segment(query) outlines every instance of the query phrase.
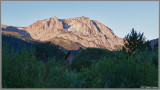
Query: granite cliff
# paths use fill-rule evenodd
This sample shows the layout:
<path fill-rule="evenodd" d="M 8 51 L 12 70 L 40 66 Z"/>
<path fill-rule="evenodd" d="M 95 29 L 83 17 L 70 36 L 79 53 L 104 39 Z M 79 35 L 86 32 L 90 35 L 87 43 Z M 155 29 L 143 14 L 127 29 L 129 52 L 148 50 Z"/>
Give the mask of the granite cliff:
<path fill-rule="evenodd" d="M 114 50 L 115 48 L 115 46 L 122 46 L 123 44 L 123 38 L 120 38 L 116 36 L 110 28 L 103 24 L 95 20 L 91 20 L 87 17 L 81 16 L 83 17 L 78 17 L 66 19 L 58 19 L 55 15 L 54 17 L 47 19 L 44 20 L 40 20 L 32 24 L 27 27 L 17 27 L 2 25 L 2 31 L 11 31 L 18 32 L 23 35 L 29 38 L 33 38 L 33 39 L 45 42 L 46 41 L 50 41 L 53 43 L 63 47 L 69 50 L 77 49 L 80 47 L 84 48 L 89 47 L 104 48 L 110 50 Z"/>

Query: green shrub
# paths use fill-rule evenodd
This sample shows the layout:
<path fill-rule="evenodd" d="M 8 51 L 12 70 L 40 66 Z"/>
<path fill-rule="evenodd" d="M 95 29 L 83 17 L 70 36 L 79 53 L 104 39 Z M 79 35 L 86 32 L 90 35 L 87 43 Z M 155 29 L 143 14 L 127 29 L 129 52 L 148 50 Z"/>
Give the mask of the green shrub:
<path fill-rule="evenodd" d="M 63 58 L 57 59 L 55 58 L 61 56 L 47 56 L 46 62 L 44 63 L 40 61 L 34 56 L 35 52 L 33 50 L 29 50 L 25 48 L 16 53 L 15 53 L 13 48 L 11 53 L 8 53 L 8 49 L 7 44 L 9 43 L 3 43 L 2 54 L 2 87 L 5 88 L 139 88 L 142 86 L 152 86 L 157 87 L 158 85 L 158 47 L 151 51 L 146 50 L 142 51 L 138 49 L 135 50 L 135 54 L 128 55 L 128 54 L 122 51 L 121 51 L 114 53 L 110 51 L 104 50 L 106 49 L 89 48 L 85 50 L 82 50 L 74 59 L 72 64 L 71 65 L 71 69 L 63 64 L 66 62 L 61 59 Z M 81 71 L 82 72 L 77 72 L 77 71 Z M 49 49 L 47 52 L 48 53 Z M 75 71 L 73 70 L 76 69 Z"/>
<path fill-rule="evenodd" d="M 73 82 L 76 80 L 76 74 L 72 72 L 68 72 L 70 71 L 66 68 L 63 67 L 65 66 L 60 65 L 62 64 L 58 62 L 60 61 L 56 61 L 55 58 L 50 58 L 45 64 L 45 70 L 44 83 L 44 87 L 49 88 L 64 88 L 75 87 L 76 85 L 75 86 Z"/>
<path fill-rule="evenodd" d="M 159 51 L 158 53 L 159 50 L 158 49 L 158 44 L 156 45 L 155 46 L 153 50 L 153 52 L 151 52 L 153 55 L 153 64 L 155 64 L 158 68 L 158 59 L 159 61 L 158 56 Z"/>
<path fill-rule="evenodd" d="M 53 43 L 48 42 L 46 43 L 36 44 L 35 47 L 35 55 L 37 58 L 38 59 L 43 60 L 41 61 L 45 61 L 49 58 L 55 57 L 56 60 L 60 60 L 64 59 L 65 55 L 65 54 L 61 49 L 60 50 L 58 46 L 51 44 Z"/>
<path fill-rule="evenodd" d="M 83 50 L 79 53 L 78 54 L 76 57 L 75 56 L 72 62 L 71 67 L 72 69 L 76 69 L 77 71 L 81 71 L 79 70 L 83 67 L 88 67 L 93 63 L 97 62 L 101 57 L 104 57 L 113 56 L 113 53 L 107 50 L 98 48 L 88 48 L 85 50 Z"/>
<path fill-rule="evenodd" d="M 33 56 L 33 51 L 29 51 L 26 49 L 25 48 L 20 51 L 20 53 L 15 53 L 13 49 L 10 55 L 7 49 L 7 44 L 5 43 L 3 44 L 2 53 L 2 87 L 5 88 L 26 88 L 31 87 L 29 88 L 36 87 L 40 87 L 42 83 L 41 84 L 41 79 L 43 68 L 43 63 L 40 62 L 36 60 L 35 56 Z"/>
<path fill-rule="evenodd" d="M 140 63 L 136 62 L 138 61 L 136 57 L 133 55 L 129 56 L 125 55 L 122 55 L 122 51 L 115 56 L 116 57 L 101 58 L 98 62 L 91 65 L 91 67 L 87 68 L 83 68 L 78 78 L 81 82 L 81 87 L 90 88 L 94 87 L 99 88 L 139 88 L 142 86 L 153 86 L 157 87 L 158 85 L 158 69 L 153 63 L 152 65 L 152 60 L 148 60 L 151 59 L 146 57 L 144 61 Z"/>
<path fill-rule="evenodd" d="M 24 48 L 25 49 L 20 50 L 20 53 L 16 53 L 12 51 L 11 55 L 10 53 L 9 55 L 7 45 L 8 44 L 4 43 L 2 51 L 2 87 L 5 88 L 61 88 L 72 87 L 76 87 L 78 86 L 77 79 L 77 74 L 72 71 L 70 71 L 64 65 L 64 61 L 60 60 L 56 60 L 53 56 L 53 58 L 48 58 L 47 62 L 46 63 L 40 62 L 38 59 L 37 61 L 33 51 L 28 51 L 28 50 Z"/>

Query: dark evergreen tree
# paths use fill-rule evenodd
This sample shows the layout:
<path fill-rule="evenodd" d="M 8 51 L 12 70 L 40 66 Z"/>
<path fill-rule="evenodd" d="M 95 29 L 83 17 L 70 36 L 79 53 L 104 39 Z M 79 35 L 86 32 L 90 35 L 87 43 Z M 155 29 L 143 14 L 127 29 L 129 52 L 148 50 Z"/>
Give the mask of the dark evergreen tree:
<path fill-rule="evenodd" d="M 135 31 L 134 28 L 131 30 L 131 34 L 130 32 L 129 34 L 125 36 L 124 42 L 125 42 L 124 46 L 127 53 L 132 54 L 130 53 L 135 53 L 135 50 L 139 48 L 139 49 L 143 49 L 144 43 L 146 42 L 145 39 L 147 38 L 144 37 L 144 33 L 139 33 L 141 32 L 137 33 L 136 29 Z"/>

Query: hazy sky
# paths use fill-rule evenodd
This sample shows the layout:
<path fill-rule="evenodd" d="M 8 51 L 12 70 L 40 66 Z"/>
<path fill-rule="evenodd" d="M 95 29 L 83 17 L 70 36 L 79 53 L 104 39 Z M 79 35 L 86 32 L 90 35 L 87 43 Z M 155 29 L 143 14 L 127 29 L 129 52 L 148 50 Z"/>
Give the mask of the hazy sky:
<path fill-rule="evenodd" d="M 25 27 L 39 20 L 47 19 L 51 17 L 56 16 L 60 19 L 77 17 L 84 16 L 88 17 L 93 20 L 96 20 L 104 24 L 113 30 L 114 33 L 119 37 L 123 38 L 126 34 L 130 33 L 131 29 L 133 28 L 139 32 L 144 32 L 144 36 L 148 39 L 154 39 L 159 37 L 159 2 L 157 1 L 105 1 L 20 1 L 2 1 L 1 6 L 1 23 L 6 25 L 17 26 L 21 26 Z"/>

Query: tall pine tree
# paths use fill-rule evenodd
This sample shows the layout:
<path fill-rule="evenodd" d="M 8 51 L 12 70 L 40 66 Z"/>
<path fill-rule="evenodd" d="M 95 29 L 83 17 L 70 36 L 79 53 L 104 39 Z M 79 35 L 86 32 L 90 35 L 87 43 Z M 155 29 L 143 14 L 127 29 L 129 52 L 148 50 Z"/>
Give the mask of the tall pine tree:
<path fill-rule="evenodd" d="M 134 27 L 131 31 L 131 33 L 130 33 L 127 35 L 126 35 L 124 40 L 125 44 L 124 45 L 126 52 L 130 53 L 128 54 L 135 53 L 135 50 L 139 48 L 141 48 L 139 49 L 143 48 L 143 46 L 146 41 L 145 42 L 146 37 L 145 39 L 144 34 L 139 32 L 138 34 L 136 31 L 135 29 L 134 31 Z"/>

